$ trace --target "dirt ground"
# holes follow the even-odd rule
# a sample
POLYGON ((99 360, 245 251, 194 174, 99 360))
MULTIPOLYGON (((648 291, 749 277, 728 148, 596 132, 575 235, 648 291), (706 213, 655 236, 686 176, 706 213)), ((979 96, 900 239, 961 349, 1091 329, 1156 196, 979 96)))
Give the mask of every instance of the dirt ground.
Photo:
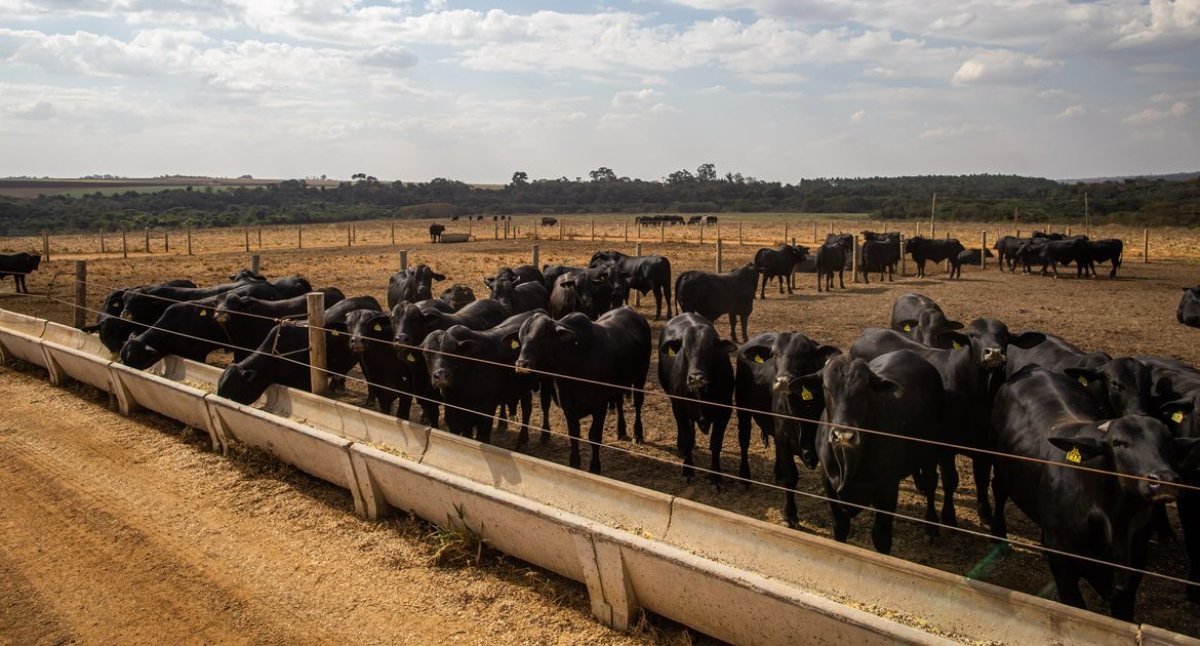
MULTIPOLYGON (((820 341, 847 348, 865 327, 887 325, 893 300, 906 292, 920 292, 938 300, 950 317, 966 322, 983 315, 1003 320, 1014 330, 1036 329, 1057 333, 1087 350, 1100 349, 1119 355, 1158 354, 1200 365, 1199 331, 1179 325, 1173 317, 1182 286, 1197 284, 1198 272, 1182 250, 1179 261, 1144 264, 1130 251, 1117 281, 1107 280, 1107 265, 1096 280, 1075 280, 1073 270, 1059 280, 965 267, 962 281, 948 281, 934 271, 927 279, 901 278, 894 283, 853 284, 847 274, 847 289, 817 295, 813 275, 797 275, 798 293, 782 296, 772 286, 750 318, 750 333, 797 329, 820 341)), ((699 480, 689 487, 680 476, 673 423, 665 398, 651 393, 645 407, 646 445, 615 441, 615 423, 610 421, 605 441, 615 449, 603 451, 603 474, 770 521, 781 522, 782 493, 760 486, 715 490, 699 480)), ((899 522, 893 555, 1033 594, 1053 597, 1052 579, 1039 554, 1018 549, 997 558, 987 540, 946 530, 931 545, 918 524, 899 522)), ((318 287, 336 285, 349 295, 370 294, 384 301, 388 275, 396 268, 396 253, 383 229, 372 238, 359 231, 356 246, 263 250, 263 272, 272 276, 301 273, 318 287)), ((218 282, 248 262, 244 250, 187 255, 165 254, 128 258, 94 257, 89 261, 90 305, 95 308, 104 296, 101 286, 131 285, 185 276, 205 285, 218 282)), ((427 262, 448 276, 446 284, 462 282, 484 295, 481 278, 503 265, 529 262, 531 239, 486 241, 457 245, 429 245, 421 223, 402 227, 397 238, 407 242, 410 263, 427 262)), ((1149 578, 1142 585, 1137 611, 1139 620, 1192 635, 1200 635, 1200 616, 1184 602, 1180 585, 1149 578)), ((674 271, 713 268, 714 247, 710 242, 652 242, 646 237, 642 252, 669 256, 674 271)), ((540 241, 542 263, 584 264, 594 250, 607 247, 633 253, 633 242, 592 242, 585 232, 584 240, 540 241)), ((0 306, 70 323, 70 308, 46 299, 3 296, 0 306)), ((70 277, 53 275, 70 270, 70 263, 55 261, 30 278, 30 290, 68 298, 70 277)), ((1152 544, 1150 569, 1176 576, 1187 574, 1181 543, 1152 544)), ((974 491, 968 463, 960 462, 959 517, 962 528, 986 532, 974 513, 974 491)), ((816 498, 799 498, 802 530, 828 536, 831 524, 827 505, 816 498)), ((771 482, 773 451, 754 441, 750 464, 755 480, 771 482)), ((724 253, 726 269, 750 260, 758 245, 731 243, 726 227, 724 253)), ((565 464, 566 442, 556 436, 547 444, 531 443, 530 453, 565 464)), ((1017 510, 1009 508, 1012 536, 1037 543, 1039 533, 1017 510)), ((851 543, 870 548, 869 515, 854 520, 851 543)), ((907 483, 900 512, 919 517, 924 508, 907 483)), ((799 490, 816 494, 822 490, 817 472, 802 472, 799 490)), ((726 469, 735 464, 736 433, 727 433, 724 457, 726 469)), ((325 486, 308 482, 296 487, 312 497, 333 495, 325 486)), ((497 444, 512 448, 515 433, 492 435, 497 444)), ((573 610, 586 623, 585 599, 575 608, 569 604, 557 611, 573 610)), ((653 297, 643 298, 639 311, 653 317, 653 297)), ((837 228, 856 232, 863 223, 845 220, 837 228)), ((353 384, 348 400, 362 403, 362 390, 353 384)), ((697 446, 696 464, 707 464, 707 449, 697 446)), ((353 527, 375 527, 346 517, 340 522, 353 527)), ((557 413, 551 419, 555 433, 565 430, 557 413)), ((261 500, 273 507, 281 504, 264 491, 261 500)), ((775 236, 764 220, 758 237, 775 236)), ((658 392, 654 365, 647 388, 658 392)), ((245 234, 227 231, 235 247, 245 234)), ((571 224, 584 229, 588 220, 579 217, 571 224)), ((1090 606, 1103 612, 1104 605, 1092 597, 1090 606)), ((193 528, 212 528, 198 519, 193 528)), ((228 359, 216 354, 210 359, 218 363, 228 359)), ((114 417, 114 426, 130 423, 114 417)), ((1154 241, 1167 235, 1152 231, 1154 241)), ((718 331, 729 329, 722 318, 718 331)))

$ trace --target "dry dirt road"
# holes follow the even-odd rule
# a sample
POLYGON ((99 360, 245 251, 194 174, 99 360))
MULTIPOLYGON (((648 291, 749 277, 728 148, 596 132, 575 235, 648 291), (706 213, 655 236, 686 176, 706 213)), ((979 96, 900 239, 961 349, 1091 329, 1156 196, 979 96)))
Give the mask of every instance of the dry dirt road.
POLYGON ((160 417, 142 414, 126 419, 108 409, 92 390, 50 388, 41 374, 0 368, 0 387, 6 402, 0 425, 0 643, 555 643, 636 643, 652 639, 688 639, 679 629, 628 636, 607 630, 590 619, 585 591, 579 586, 487 553, 484 567, 430 565, 435 550, 428 525, 405 519, 379 523, 356 519, 349 495, 252 453, 224 457, 204 450, 200 436, 160 417))

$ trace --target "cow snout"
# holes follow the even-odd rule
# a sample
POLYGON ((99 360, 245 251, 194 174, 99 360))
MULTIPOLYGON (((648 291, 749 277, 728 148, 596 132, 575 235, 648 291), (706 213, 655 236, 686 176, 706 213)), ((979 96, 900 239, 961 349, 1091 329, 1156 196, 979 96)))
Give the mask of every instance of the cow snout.
POLYGON ((1178 477, 1175 473, 1170 471, 1164 472, 1161 471, 1145 475, 1146 480, 1142 481, 1149 498, 1154 502, 1165 502, 1174 500, 1178 493, 1178 486, 1179 481, 1178 477))
POLYGON ((528 373, 530 370, 530 362, 527 360, 522 358, 518 358, 514 365, 516 373, 528 373))
POLYGON ((982 357, 982 361, 985 366, 989 368, 997 368, 1005 365, 1007 358, 1003 348, 997 347, 988 347, 983 349, 982 357))
POLYGON ((855 431, 844 429, 835 429, 830 436, 830 443, 839 446, 849 446, 854 443, 856 434, 855 431))
POLYGON ((430 376, 433 385, 440 390, 445 388, 451 385, 451 377, 449 371, 445 369, 437 369, 430 376))
POLYGON ((695 392, 703 391, 708 385, 708 379, 705 374, 698 372, 693 372, 688 374, 687 381, 689 389, 695 392))
POLYGON ((777 376, 773 383, 773 388, 775 391, 784 392, 789 390, 790 380, 785 376, 777 376))
POLYGON ((230 316, 228 312, 217 312, 214 317, 216 321, 220 324, 226 324, 230 321, 230 316))
POLYGON ((364 341, 361 337, 352 337, 349 344, 350 350, 356 354, 364 354, 366 345, 364 341))

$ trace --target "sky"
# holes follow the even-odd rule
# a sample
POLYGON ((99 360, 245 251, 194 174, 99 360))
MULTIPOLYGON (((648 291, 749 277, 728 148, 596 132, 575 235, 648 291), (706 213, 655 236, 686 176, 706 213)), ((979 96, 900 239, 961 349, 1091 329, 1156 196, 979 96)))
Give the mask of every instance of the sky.
POLYGON ((452 0, 0 0, 0 176, 163 175, 348 178, 359 171, 385 180, 426 181, 435 177, 505 184, 516 170, 535 178, 582 177, 602 166, 628 177, 654 179, 712 162, 719 171, 790 183, 809 177, 989 173, 1071 178, 1200 170, 1200 0, 1004 0, 711 0, 481 3, 452 0))

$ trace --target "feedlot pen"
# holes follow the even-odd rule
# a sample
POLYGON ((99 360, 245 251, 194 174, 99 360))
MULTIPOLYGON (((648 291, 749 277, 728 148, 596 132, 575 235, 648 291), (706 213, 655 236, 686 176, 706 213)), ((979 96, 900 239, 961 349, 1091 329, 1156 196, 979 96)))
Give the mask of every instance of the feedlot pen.
MULTIPOLYGON (((1197 283, 1196 268, 1183 262, 1142 264, 1130 244, 1118 280, 1108 281, 1106 265, 1096 280, 1075 280, 1071 270, 1058 280, 971 267, 964 267, 962 280, 946 281, 939 272, 926 279, 902 278, 893 283, 852 284, 847 273, 847 289, 817 295, 812 274, 797 275, 798 293, 781 296, 773 284, 750 318, 749 332, 799 330, 819 341, 847 348, 865 327, 887 325, 893 300, 903 293, 920 292, 938 301, 951 318, 965 323, 981 315, 1001 319, 1014 331, 1030 329, 1056 333, 1086 350, 1105 350, 1114 356, 1156 354, 1200 365, 1196 330, 1179 325, 1174 318, 1181 287, 1197 283)), ((396 269, 396 248, 408 248, 410 263, 426 262, 449 277, 444 284, 465 283, 485 297, 482 278, 501 266, 529 262, 531 240, 483 240, 462 245, 438 246, 419 241, 429 223, 405 223, 400 247, 383 244, 296 249, 263 249, 262 271, 269 276, 303 275, 316 287, 337 286, 349 296, 371 294, 384 301, 388 276, 396 269)), ((675 452, 674 423, 665 397, 649 395, 645 404, 646 445, 615 441, 614 419, 606 431, 605 442, 630 451, 605 451, 603 475, 780 524, 783 493, 764 487, 712 489, 703 477, 688 485, 683 481, 675 452), (662 458, 650 461, 638 453, 662 458)), ((1040 554, 1018 549, 1000 558, 988 558, 994 547, 985 540, 945 530, 931 545, 918 524, 903 522, 897 524, 893 556, 1033 594, 1053 595, 1050 575, 1040 554)), ((206 252, 191 256, 178 254, 173 246, 171 255, 89 258, 89 283, 124 287, 185 276, 204 286, 224 281, 230 273, 250 263, 245 251, 206 252)), ((1137 610, 1138 620, 1187 634, 1200 635, 1200 620, 1183 599, 1179 585, 1149 578, 1142 583, 1137 610)), ((714 246, 706 237, 705 244, 651 241, 645 235, 641 251, 670 257, 673 272, 713 268, 714 246)), ((633 242, 593 242, 585 240, 539 240, 541 263, 585 264, 594 251, 610 248, 633 253, 633 242)), ((29 278, 30 291, 70 299, 70 264, 57 258, 29 278)), ((42 299, 6 295, 0 295, 0 306, 69 324, 73 315, 67 306, 42 299)), ((1181 543, 1152 543, 1149 570, 1180 576, 1187 571, 1181 543)), ((798 497, 802 531, 830 536, 829 507, 820 500, 798 497)), ((959 517, 963 528, 986 532, 975 515, 969 464, 960 459, 959 517)), ((753 478, 771 482, 774 451, 763 446, 756 436, 750 453, 753 478)), ((725 269, 749 262, 759 245, 736 246, 727 227, 723 233, 725 269)), ((547 445, 532 441, 528 453, 563 465, 566 461, 566 441, 556 436, 547 445)), ((1038 530, 1017 511, 1009 514, 1012 536, 1037 542, 1038 530)), ((924 504, 906 482, 898 512, 920 517, 924 504)), ((856 520, 850 543, 870 549, 869 518, 856 520)), ((819 474, 802 469, 798 490, 821 493, 819 474)), ((725 470, 736 464, 736 434, 726 432, 725 470)), ((361 404, 366 392, 352 380, 344 400, 361 404)), ((514 449, 516 433, 492 434, 495 445, 514 449)), ((95 286, 89 294, 89 307, 97 309, 104 294, 95 286)), ((706 442, 698 441, 696 464, 707 464, 706 442)), ((639 312, 653 316, 653 296, 643 297, 639 312)), ((656 366, 651 365, 647 389, 658 390, 656 366)), ((566 428, 556 410, 551 428, 562 433, 566 428)), ((1104 606, 1092 595, 1088 606, 1101 612, 1104 606)), ((852 222, 838 228, 857 232, 862 223, 852 222)), ((225 364, 230 357, 213 354, 213 363, 225 364)), ((717 331, 727 335, 728 325, 722 318, 717 331)), ((812 235, 800 228, 800 243, 812 235)), ((962 240, 968 246, 978 246, 978 240, 962 240)), ((655 337, 662 322, 652 322, 655 337)))

